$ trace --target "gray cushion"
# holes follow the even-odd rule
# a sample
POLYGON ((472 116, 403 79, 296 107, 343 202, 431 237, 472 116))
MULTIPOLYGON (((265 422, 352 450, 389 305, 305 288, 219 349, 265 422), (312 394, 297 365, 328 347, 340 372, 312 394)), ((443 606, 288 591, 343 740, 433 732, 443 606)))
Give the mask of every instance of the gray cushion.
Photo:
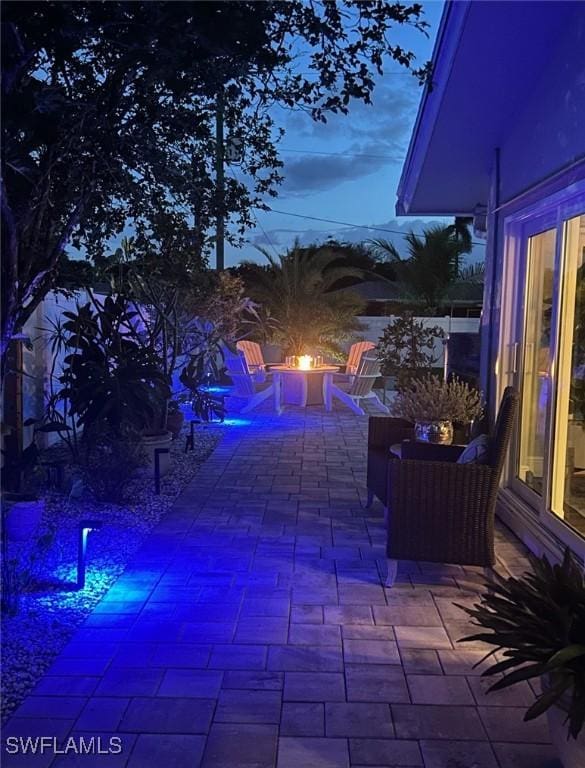
POLYGON ((486 464, 489 458, 489 453, 490 443, 488 435, 482 434, 472 440, 463 451, 456 462, 463 464, 469 463, 486 464))

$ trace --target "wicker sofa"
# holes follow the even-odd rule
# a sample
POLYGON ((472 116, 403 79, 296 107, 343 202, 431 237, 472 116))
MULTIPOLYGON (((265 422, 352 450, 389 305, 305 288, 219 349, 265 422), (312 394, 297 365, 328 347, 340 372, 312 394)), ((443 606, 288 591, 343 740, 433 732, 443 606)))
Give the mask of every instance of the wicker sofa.
MULTIPOLYGON (((386 450, 385 472, 376 457, 368 468, 368 489, 387 506, 387 528, 388 586, 394 584, 398 560, 403 559, 488 567, 494 565, 494 524, 496 497, 509 442, 518 408, 518 392, 509 386, 504 393, 490 442, 487 463, 456 463, 463 448, 456 446, 442 446, 414 442, 408 434, 401 440, 402 459, 392 459, 386 450), (384 480, 386 484, 385 495, 381 486, 384 480)), ((383 427, 370 420, 371 442, 380 444, 383 427)), ((389 439, 396 443, 394 429, 407 428, 407 424, 387 427, 389 439)))

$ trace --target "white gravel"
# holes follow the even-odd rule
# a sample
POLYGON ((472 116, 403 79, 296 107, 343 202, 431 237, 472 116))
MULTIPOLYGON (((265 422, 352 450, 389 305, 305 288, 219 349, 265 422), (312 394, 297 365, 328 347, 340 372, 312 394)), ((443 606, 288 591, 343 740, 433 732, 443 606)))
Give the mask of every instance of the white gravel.
MULTIPOLYGON (((195 450, 184 453, 186 426, 181 436, 172 443, 172 469, 162 480, 160 496, 154 495, 153 479, 138 479, 131 482, 127 495, 132 502, 122 506, 85 499, 74 501, 55 493, 47 496, 45 516, 40 533, 54 527, 55 538, 46 556, 33 562, 33 577, 27 590, 21 595, 19 613, 13 617, 3 616, 1 644, 2 662, 1 698, 2 702, 2 723, 6 720, 46 671, 56 656, 103 595, 121 574, 132 555, 140 546, 148 533, 168 510, 186 485, 193 479, 204 460, 211 454, 221 437, 223 430, 220 424, 196 427, 195 450), (78 521, 86 518, 103 521, 103 528, 89 537, 86 588, 75 592, 78 544, 78 521)), ((24 545, 11 544, 10 557, 18 557, 19 563, 28 562, 34 552, 29 542, 24 545)))

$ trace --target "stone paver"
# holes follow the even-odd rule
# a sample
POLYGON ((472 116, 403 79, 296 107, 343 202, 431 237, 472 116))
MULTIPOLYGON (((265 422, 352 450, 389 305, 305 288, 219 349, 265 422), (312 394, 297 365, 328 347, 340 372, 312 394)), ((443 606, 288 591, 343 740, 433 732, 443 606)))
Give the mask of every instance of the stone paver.
MULTIPOLYGON (((124 573, 65 648, 4 730, 4 736, 101 736, 105 744, 113 735, 122 739, 122 752, 104 756, 3 755, 3 765, 48 768, 72 766, 115 768, 199 768, 352 768, 384 766, 415 768, 561 768, 552 755, 545 719, 524 724, 523 714, 535 697, 529 684, 495 694, 485 693, 490 682, 480 678, 485 647, 480 643, 462 646, 455 641, 471 631, 465 615, 452 603, 473 604, 483 582, 474 568, 401 561, 395 588, 385 589, 385 535, 381 505, 364 510, 367 420, 337 406, 329 415, 319 408, 288 408, 279 419, 266 409, 226 425, 224 438, 204 467, 142 547, 124 573)), ((505 530, 497 530, 499 558, 516 573, 526 562, 521 545, 505 530)))

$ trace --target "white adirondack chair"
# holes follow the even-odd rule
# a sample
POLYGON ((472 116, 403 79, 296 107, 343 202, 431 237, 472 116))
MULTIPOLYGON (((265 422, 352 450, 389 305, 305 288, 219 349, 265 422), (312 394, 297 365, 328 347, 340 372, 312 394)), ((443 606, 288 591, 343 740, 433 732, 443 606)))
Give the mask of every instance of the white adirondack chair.
POLYGON ((243 351, 236 355, 231 354, 225 356, 226 370, 234 385, 233 396, 247 400, 240 413, 246 413, 251 411, 267 399, 273 396, 275 410, 280 414, 282 408, 281 403, 280 381, 278 379, 272 382, 258 382, 248 366, 243 351))
POLYGON ((359 369, 363 355, 375 348, 375 343, 368 341, 353 343, 349 350, 346 366, 343 372, 335 374, 334 379, 336 383, 343 382, 347 384, 352 382, 354 377, 359 369))
POLYGON ((349 351, 345 370, 345 374, 351 375, 355 375, 359 369, 362 358, 365 352, 369 352, 377 346, 372 342, 368 341, 363 341, 352 344, 349 351))
POLYGON ((254 376, 256 381, 263 382, 266 378, 266 366, 260 345, 255 342, 247 340, 241 340, 236 343, 237 349, 244 354, 247 365, 250 373, 254 376))
POLYGON ((362 356, 360 366, 352 381, 346 384, 340 383, 335 383, 331 384, 331 396, 336 398, 345 404, 353 411, 359 415, 366 415, 360 404, 363 400, 370 399, 375 401, 382 411, 389 414, 389 409, 382 403, 377 395, 372 388, 376 378, 380 376, 380 362, 372 357, 362 356))

